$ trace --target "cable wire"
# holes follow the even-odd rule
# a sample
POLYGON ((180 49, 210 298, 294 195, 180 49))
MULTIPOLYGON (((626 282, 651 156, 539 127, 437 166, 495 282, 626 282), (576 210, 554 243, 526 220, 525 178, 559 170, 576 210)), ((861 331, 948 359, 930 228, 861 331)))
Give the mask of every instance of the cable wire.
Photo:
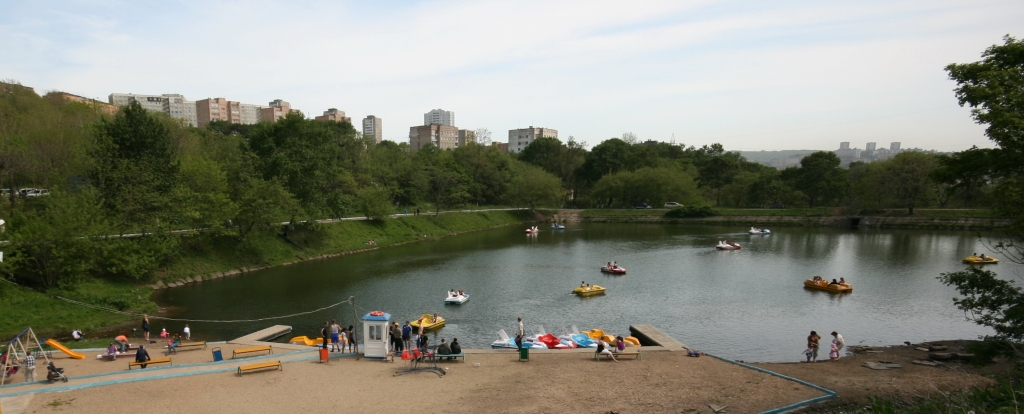
MULTIPOLYGON (((281 316, 268 317, 252 319, 226 320, 181 319, 147 315, 149 318, 162 320, 188 322, 217 323, 236 323, 255 322, 295 317, 315 313, 348 303, 352 303, 351 296, 349 299, 326 306, 313 310, 281 316)), ((144 316, 141 314, 132 312, 122 311, 115 309, 86 303, 55 295, 54 298, 70 303, 89 308, 128 316, 144 316)))

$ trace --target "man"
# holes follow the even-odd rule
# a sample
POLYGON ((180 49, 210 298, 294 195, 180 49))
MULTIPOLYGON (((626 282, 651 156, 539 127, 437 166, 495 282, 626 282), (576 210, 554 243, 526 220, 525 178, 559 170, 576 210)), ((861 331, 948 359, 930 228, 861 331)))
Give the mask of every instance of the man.
POLYGON ((127 352, 129 346, 127 337, 124 335, 119 335, 114 339, 117 344, 118 344, 119 350, 121 352, 127 352))
POLYGON ((344 345, 339 345, 340 339, 340 332, 341 328, 336 322, 336 320, 332 320, 330 326, 331 352, 339 352, 344 350, 339 347, 344 345))
MULTIPOLYGON (((137 350, 135 362, 145 362, 150 361, 150 357, 144 347, 144 345, 140 345, 138 350, 137 350)), ((142 364, 140 368, 145 369, 147 366, 147 364, 142 364)))
POLYGON ((525 335, 524 325, 521 317, 517 317, 517 336, 519 336, 524 337, 525 335))
POLYGON ((401 337, 404 344, 404 349, 412 349, 411 336, 412 328, 410 322, 408 319, 402 327, 402 333, 401 337))
POLYGON ((322 349, 328 349, 328 342, 330 337, 329 326, 329 322, 324 320, 323 326, 320 333, 323 340, 322 349))
POLYGON ((403 345, 402 330, 399 326, 398 322, 394 322, 391 331, 391 339, 393 344, 393 348, 395 352, 400 353, 403 349, 403 345))
POLYGON ((815 362, 818 355, 819 341, 821 338, 815 331, 811 331, 809 336, 807 337, 808 345, 808 349, 812 352, 807 357, 808 362, 815 362))
POLYGON ((23 367, 25 370, 25 382, 36 382, 35 366, 36 360, 34 356, 29 353, 23 360, 23 367))
POLYGON ((834 337, 833 342, 837 347, 837 351, 840 352, 839 355, 841 358, 841 351, 843 348, 845 344, 844 339, 841 334, 839 334, 835 331, 834 331, 830 333, 834 337))
MULTIPOLYGON (((440 344, 437 349, 437 355, 448 355, 452 354, 451 348, 444 338, 442 338, 440 344)), ((451 359, 450 357, 447 359, 451 359)))
POLYGON ((418 343, 417 345, 420 350, 420 352, 426 354, 429 341, 429 340, 428 336, 424 335, 420 335, 418 339, 418 343))

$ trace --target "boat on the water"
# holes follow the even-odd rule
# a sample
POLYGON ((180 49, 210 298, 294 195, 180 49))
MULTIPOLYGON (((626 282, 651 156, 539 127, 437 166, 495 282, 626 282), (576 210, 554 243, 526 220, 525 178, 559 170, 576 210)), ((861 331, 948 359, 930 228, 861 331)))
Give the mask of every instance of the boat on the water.
POLYGON ((714 247, 718 250, 738 250, 743 247, 739 244, 734 242, 724 241, 719 241, 719 244, 714 247))
POLYGON ((444 301, 445 304, 460 305, 464 303, 469 300, 469 295, 465 293, 453 292, 449 292, 449 294, 444 301))
POLYGON ((846 293, 854 291, 852 287, 849 283, 831 283, 823 279, 813 280, 815 279, 806 279, 804 283, 805 288, 820 290, 832 293, 846 293))
POLYGON ((606 290, 605 288, 597 285, 591 285, 589 286, 581 286, 574 289, 572 293, 582 297, 604 294, 606 290))
POLYGON ((422 323, 425 331, 441 328, 445 325, 445 319, 440 316, 436 316, 436 321, 434 318, 435 315, 428 314, 424 314, 422 317, 410 323, 412 327, 419 329, 421 323, 422 323))
POLYGON ((556 223, 551 226, 552 229, 565 229, 565 227, 564 225, 556 223))
POLYGON ((989 256, 976 256, 972 255, 967 257, 963 259, 963 263, 968 264, 994 264, 999 263, 999 259, 989 256))
POLYGON ((602 266, 601 268, 601 272, 605 273, 618 274, 626 274, 626 269, 620 266, 614 265, 612 267, 606 266, 602 266))
POLYGON ((768 229, 761 229, 753 227, 751 227, 748 233, 751 234, 771 234, 771 231, 768 229))
POLYGON ((539 232, 539 229, 536 225, 525 230, 526 233, 529 234, 535 234, 539 232))

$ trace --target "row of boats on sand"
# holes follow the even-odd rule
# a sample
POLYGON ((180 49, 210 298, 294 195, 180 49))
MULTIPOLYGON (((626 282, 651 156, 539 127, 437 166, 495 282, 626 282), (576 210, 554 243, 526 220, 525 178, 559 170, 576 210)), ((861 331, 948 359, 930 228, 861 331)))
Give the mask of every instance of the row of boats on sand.
MULTIPOLYGON (((597 341, 601 340, 614 347, 616 342, 616 336, 606 333, 600 329, 593 329, 581 332, 574 324, 569 331, 563 328, 563 335, 557 336, 545 332, 543 327, 537 327, 537 334, 522 338, 522 348, 548 349, 598 348, 597 341)), ((491 344, 491 348, 511 348, 515 349, 519 347, 514 338, 510 338, 503 329, 498 331, 498 339, 491 344)), ((640 347, 640 341, 635 337, 626 335, 623 339, 627 347, 640 347)))

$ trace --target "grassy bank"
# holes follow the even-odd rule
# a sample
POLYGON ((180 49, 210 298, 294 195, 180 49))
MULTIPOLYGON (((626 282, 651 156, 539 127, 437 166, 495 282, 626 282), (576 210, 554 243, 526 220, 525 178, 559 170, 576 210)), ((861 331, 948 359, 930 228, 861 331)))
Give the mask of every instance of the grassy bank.
MULTIPOLYGON (((343 221, 295 231, 290 241, 275 235, 252 236, 241 242, 235 237, 221 237, 199 243, 190 237, 182 238, 180 256, 155 275, 158 280, 174 280, 189 276, 249 267, 273 266, 326 254, 342 253, 374 247, 378 248, 454 235, 460 233, 504 226, 533 219, 533 213, 525 211, 487 211, 404 217, 381 222, 367 221, 343 221), (367 246, 369 240, 375 240, 376 246, 367 246)), ((82 329, 90 339, 90 332, 129 321, 128 317, 87 308, 51 298, 57 295, 83 302, 140 313, 156 313, 157 305, 148 299, 152 290, 149 280, 144 284, 127 284, 96 280, 90 280, 75 286, 73 290, 54 289, 45 293, 0 282, 0 306, 5 317, 0 319, 0 339, 8 339, 30 325, 41 336, 68 337, 72 329, 82 329)))
MULTIPOLYGON (((886 217, 944 218, 954 219, 961 218, 969 218, 988 219, 993 217, 991 211, 986 209, 916 209, 914 215, 908 215, 906 209, 890 209, 878 210, 819 207, 817 208, 759 209, 733 208, 713 208, 718 216, 732 217, 737 216, 788 217, 833 217, 837 216, 886 217)), ((629 218, 662 216, 669 209, 590 209, 581 211, 580 215, 585 218, 590 217, 616 217, 629 218)))

